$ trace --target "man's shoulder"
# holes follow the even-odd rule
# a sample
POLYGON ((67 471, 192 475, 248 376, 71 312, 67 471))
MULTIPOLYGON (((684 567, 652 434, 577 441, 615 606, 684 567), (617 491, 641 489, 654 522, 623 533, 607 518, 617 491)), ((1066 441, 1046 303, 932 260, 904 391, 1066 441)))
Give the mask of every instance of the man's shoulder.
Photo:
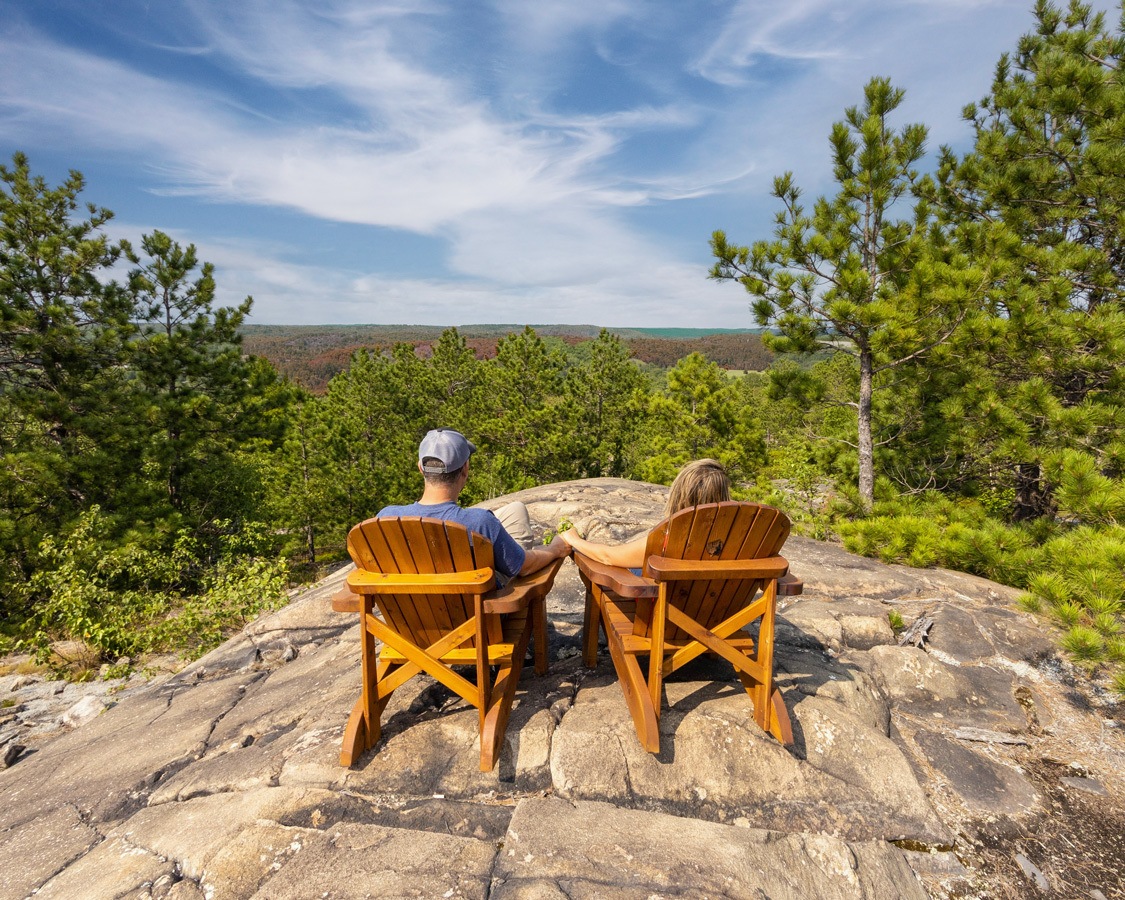
POLYGON ((377 518, 382 518, 406 516, 422 516, 426 514, 420 504, 415 503, 404 505, 389 505, 381 509, 376 515, 377 518))
POLYGON ((394 505, 385 507, 376 516, 380 518, 399 516, 415 516, 435 518, 458 523, 485 533, 501 526, 495 515, 489 510, 471 507, 462 507, 454 503, 427 505, 414 503, 407 505, 394 505))

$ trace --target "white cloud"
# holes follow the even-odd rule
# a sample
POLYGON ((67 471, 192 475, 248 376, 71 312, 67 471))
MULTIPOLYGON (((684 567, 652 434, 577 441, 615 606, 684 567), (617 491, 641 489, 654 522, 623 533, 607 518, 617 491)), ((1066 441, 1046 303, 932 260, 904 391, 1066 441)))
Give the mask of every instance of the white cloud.
MULTIPOLYGON (((614 138, 596 119, 530 131, 491 118, 479 103, 441 104, 446 93, 435 79, 436 94, 413 110, 399 100, 385 103, 386 122, 351 128, 310 127, 243 117, 220 96, 161 81, 112 62, 61 47, 26 41, 0 42, 4 59, 0 103, 19 112, 25 126, 65 133, 87 145, 121 149, 155 163, 171 183, 170 192, 198 193, 222 200, 288 206, 325 219, 430 231, 467 213, 490 207, 503 210, 547 207, 571 196, 601 191, 600 185, 583 181, 587 166, 613 150, 614 138), (56 79, 57 71, 73 72, 74 80, 56 79)), ((601 202, 635 202, 629 196, 603 189, 601 202)), ((422 91, 425 78, 418 78, 415 93, 422 91)), ((22 123, 9 121, 10 130, 19 131, 22 123)))
MULTIPOLYGON (((739 289, 706 281, 706 267, 669 260, 659 262, 624 235, 605 247, 606 253, 584 268, 584 259, 569 259, 567 253, 577 245, 553 242, 543 251, 558 252, 555 269, 522 270, 517 266, 507 279, 496 279, 494 271, 447 278, 408 278, 301 262, 300 248, 276 242, 230 239, 168 229, 170 236, 182 244, 195 243, 199 260, 214 263, 218 306, 235 306, 250 294, 256 300, 250 321, 274 324, 348 323, 454 325, 503 322, 566 323, 619 326, 653 323, 696 326, 702 313, 710 325, 742 328, 749 324, 745 294, 739 289), (622 254, 634 253, 614 264, 606 261, 622 254)), ((110 236, 129 238, 139 247, 138 235, 154 230, 148 224, 113 222, 110 236)), ((473 234, 471 241, 512 240, 513 233, 473 234)), ((608 230, 602 237, 614 241, 608 230)))
MULTIPOLYGON (((473 8, 436 0, 391 4, 360 0, 207 2, 191 0, 171 74, 63 45, 18 24, 0 33, 0 138, 14 146, 74 147, 77 168, 89 154, 134 161, 146 188, 174 200, 183 196, 295 210, 317 220, 404 230, 433 237, 440 277, 415 280, 330 268, 297 249, 194 238, 204 257, 221 265, 220 284, 232 301, 253 292, 262 321, 464 321, 509 320, 561 321, 749 324, 742 292, 705 282, 707 233, 658 238, 643 230, 642 207, 718 193, 745 201, 742 221, 712 223, 744 242, 767 236, 773 204, 768 195, 770 178, 791 168, 810 197, 831 188, 827 133, 872 75, 887 74, 908 93, 898 121, 928 123, 934 144, 968 138, 958 110, 986 91, 996 57, 1032 25, 1024 0, 897 0, 737 2, 719 22, 694 16, 677 5, 625 0, 499 0, 473 8), (588 103, 577 87, 589 62, 618 103, 588 103), (453 27, 474 14, 489 44, 481 50, 453 27), (196 61, 212 74, 207 81, 186 81, 196 61)), ((140 24, 122 39, 147 40, 140 24)), ((167 34, 146 44, 154 52, 168 43, 167 34)))

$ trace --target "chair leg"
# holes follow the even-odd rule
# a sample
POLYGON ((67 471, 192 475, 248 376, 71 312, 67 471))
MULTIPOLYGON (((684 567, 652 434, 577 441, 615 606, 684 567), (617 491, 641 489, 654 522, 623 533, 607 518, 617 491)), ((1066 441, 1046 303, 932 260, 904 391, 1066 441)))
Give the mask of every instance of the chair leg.
POLYGON ((345 729, 339 761, 342 766, 349 767, 357 761, 367 747, 367 731, 365 715, 365 699, 362 695, 356 702, 350 715, 345 729))
POLYGON ((653 704, 649 687, 636 656, 626 652, 611 624, 607 622, 605 626, 610 653, 639 741, 647 752, 657 753, 660 749, 659 722, 660 707, 653 704))
POLYGON ((660 582, 658 598, 654 604, 650 630, 651 649, 649 659, 648 691, 653 707, 659 710, 662 700, 664 649, 668 600, 666 582, 660 582))
POLYGON ((601 624, 601 617, 599 613, 599 607, 594 595, 594 588, 589 581, 584 578, 587 587, 583 625, 583 663, 588 668, 596 668, 597 664, 598 635, 601 624))
POLYGON ((532 600, 529 612, 532 618, 532 625, 534 641, 533 651, 534 661, 534 670, 537 675, 545 675, 548 670, 548 641, 546 615, 546 594, 542 597, 532 600))
POLYGON ((771 695, 770 702, 772 713, 769 731, 784 747, 791 747, 794 743, 791 721, 780 691, 775 688, 771 695))
POLYGON ((483 718, 480 735, 481 751, 480 770, 485 773, 494 769, 498 761, 525 656, 533 629, 530 621, 514 645, 510 663, 501 666, 493 685, 489 706, 483 718))
POLYGON ((780 691, 774 686, 768 695, 764 685, 740 671, 739 676, 753 706, 753 719, 765 731, 771 734, 782 744, 787 747, 794 743, 791 720, 780 691))
POLYGON ((349 717, 345 730, 340 757, 340 764, 349 767, 355 763, 364 752, 375 746, 381 736, 381 716, 390 698, 390 693, 381 699, 377 699, 376 685, 387 676, 395 665, 389 661, 379 660, 373 668, 375 684, 365 688, 357 700, 349 717))

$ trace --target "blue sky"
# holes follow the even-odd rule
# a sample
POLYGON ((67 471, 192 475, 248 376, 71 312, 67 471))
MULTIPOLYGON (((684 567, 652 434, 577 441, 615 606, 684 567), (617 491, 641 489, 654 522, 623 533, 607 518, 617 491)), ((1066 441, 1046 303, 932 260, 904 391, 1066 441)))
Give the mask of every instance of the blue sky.
POLYGON ((919 121, 930 128, 930 144, 967 148, 971 137, 960 110, 986 93, 997 58, 1032 27, 1031 0, 791 0, 787 4, 754 0, 399 0, 0 0, 0 156, 26 151, 34 171, 57 183, 71 167, 87 176, 86 199, 115 211, 111 232, 139 244, 139 235, 159 227, 215 264, 223 304, 254 295, 253 322, 270 324, 367 323, 453 324, 512 322, 750 328, 753 322, 741 287, 707 281, 710 232, 720 227, 741 244, 769 236, 775 204, 769 194, 773 177, 791 169, 808 198, 831 190, 827 135, 870 77, 882 74, 907 91, 896 125, 919 121))

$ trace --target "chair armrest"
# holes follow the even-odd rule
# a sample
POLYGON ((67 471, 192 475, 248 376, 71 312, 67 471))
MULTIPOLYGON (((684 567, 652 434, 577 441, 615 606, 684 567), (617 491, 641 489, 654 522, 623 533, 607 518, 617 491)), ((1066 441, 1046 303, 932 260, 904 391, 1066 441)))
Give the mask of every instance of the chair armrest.
POLYGON ((334 594, 331 600, 332 609, 337 612, 350 612, 359 613, 362 609, 362 602, 359 597, 346 588, 344 588, 334 594))
POLYGON ((347 586, 355 594, 448 594, 452 593, 485 594, 495 586, 494 572, 490 567, 473 570, 441 574, 392 574, 355 570, 347 576, 347 586))
POLYGON ((790 573, 778 579, 778 594, 782 596, 795 596, 803 593, 803 581, 790 573))
POLYGON ((528 575, 516 577, 484 600, 483 609, 484 613, 508 613, 515 612, 525 607, 529 602, 546 596, 552 588, 554 580, 565 558, 553 559, 548 565, 528 575))
POLYGON ((608 589, 625 598, 655 597, 659 591, 656 583, 650 579, 635 575, 627 569, 601 563, 574 551, 572 558, 582 573, 593 583, 604 589, 608 589))
POLYGON ((657 581, 691 580, 703 578, 712 579, 720 578, 733 579, 773 579, 783 577, 788 572, 788 561, 780 556, 767 557, 750 560, 685 560, 653 556, 648 559, 647 565, 657 581))

